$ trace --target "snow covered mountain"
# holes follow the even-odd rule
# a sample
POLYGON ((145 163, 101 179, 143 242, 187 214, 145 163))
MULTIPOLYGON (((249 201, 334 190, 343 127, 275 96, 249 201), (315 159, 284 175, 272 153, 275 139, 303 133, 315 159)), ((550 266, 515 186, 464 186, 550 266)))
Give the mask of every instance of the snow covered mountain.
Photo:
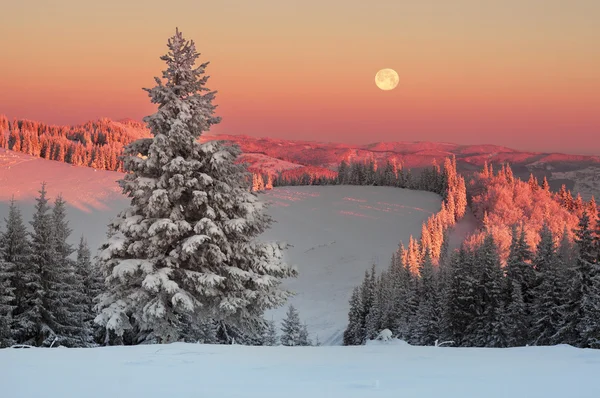
MULTIPOLYGON (((434 160, 440 164, 444 158, 452 155, 456 156, 458 171, 464 174, 481 169, 485 161, 494 164, 509 163, 516 176, 526 180, 531 172, 541 181, 547 177, 553 190, 557 191, 563 183, 575 194, 580 193, 585 200, 592 195, 600 196, 600 185, 590 182, 598 173, 600 166, 600 156, 591 156, 523 151, 495 145, 461 145, 450 143, 416 142, 401 141, 395 142, 381 142, 359 145, 254 137, 243 135, 233 135, 208 133, 202 136, 201 140, 228 140, 239 144, 244 152, 241 160, 249 164, 251 170, 272 173, 294 169, 299 172, 306 167, 309 174, 322 174, 337 167, 342 160, 374 160, 378 162, 393 161, 415 170, 432 164, 434 160)), ((56 138, 45 134, 45 130, 58 129, 69 139, 54 142, 65 152, 64 161, 79 164, 86 164, 99 169, 117 170, 114 156, 119 153, 121 145, 137 138, 149 136, 149 132, 142 123, 129 119, 117 121, 102 119, 77 126, 48 126, 38 122, 24 120, 12 122, 0 114, 0 147, 8 148, 12 129, 18 127, 25 141, 18 145, 19 151, 41 155, 40 145, 56 138), (39 145, 32 144, 36 137, 40 139, 39 145), (71 152, 78 154, 73 161, 71 152)), ((55 155, 61 151, 53 150, 55 155)), ((49 150, 44 155, 48 157, 49 150)))

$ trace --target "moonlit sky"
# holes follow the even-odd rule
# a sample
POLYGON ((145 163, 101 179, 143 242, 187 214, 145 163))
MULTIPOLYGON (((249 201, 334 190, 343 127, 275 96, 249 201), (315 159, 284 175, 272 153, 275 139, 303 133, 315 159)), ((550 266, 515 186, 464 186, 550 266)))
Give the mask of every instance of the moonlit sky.
POLYGON ((211 1, 189 0, 138 1, 116 0, 2 0, 0 31, 0 113, 13 118, 26 118, 52 123, 78 123, 101 117, 139 119, 155 111, 142 87, 151 87, 164 66, 159 57, 166 52, 166 41, 177 25, 187 38, 195 39, 202 61, 211 60, 209 87, 217 92, 218 113, 224 119, 215 132, 296 139, 359 143, 408 140, 441 141, 471 144, 491 143, 529 150, 600 154, 600 56, 600 0, 380 0, 372 2, 361 0, 227 0, 211 1), (401 75, 397 89, 383 92, 374 85, 374 75, 381 68, 393 68, 401 75))

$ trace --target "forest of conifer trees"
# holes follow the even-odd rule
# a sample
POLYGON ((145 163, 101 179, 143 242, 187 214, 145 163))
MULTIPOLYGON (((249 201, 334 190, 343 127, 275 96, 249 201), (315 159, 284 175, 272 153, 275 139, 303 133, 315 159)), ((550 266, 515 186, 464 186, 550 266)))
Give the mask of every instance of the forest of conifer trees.
POLYGON ((0 348, 14 345, 82 347, 92 344, 95 336, 93 300, 103 287, 102 278, 92 264, 90 250, 82 236, 76 250, 68 243, 71 233, 66 212, 66 202, 59 195, 51 206, 43 184, 37 198, 30 230, 25 225, 19 208, 15 200, 11 202, 5 228, 0 233, 0 348), (71 256, 75 251, 76 257, 71 256))
MULTIPOLYGON (((344 335, 344 345, 359 345, 377 336, 381 330, 388 329, 397 337, 415 345, 434 345, 442 341, 456 346, 493 347, 510 347, 532 345, 570 344, 574 346, 600 348, 600 216, 593 198, 587 203, 574 199, 564 188, 557 194, 551 194, 546 181, 541 185, 532 178, 526 183, 514 178, 509 166, 505 166, 496 174, 487 166, 471 181, 470 188, 474 194, 472 207, 475 213, 483 214, 482 229, 457 250, 449 252, 445 234, 437 260, 429 238, 413 241, 407 250, 402 247, 393 255, 389 268, 380 275, 376 274, 374 267, 366 273, 363 283, 355 289, 350 301, 349 322, 344 335), (507 227, 509 240, 506 254, 501 248, 507 227)), ((429 232, 424 228, 424 236, 429 232)))
POLYGON ((4 116, 0 114, 0 147, 45 159, 59 161, 79 166, 85 166, 100 170, 123 171, 123 164, 121 158, 124 146, 141 137, 148 135, 147 130, 142 124, 135 122, 128 122, 118 123, 105 119, 90 122, 77 126, 57 126, 26 120, 15 120, 11 122, 4 116))

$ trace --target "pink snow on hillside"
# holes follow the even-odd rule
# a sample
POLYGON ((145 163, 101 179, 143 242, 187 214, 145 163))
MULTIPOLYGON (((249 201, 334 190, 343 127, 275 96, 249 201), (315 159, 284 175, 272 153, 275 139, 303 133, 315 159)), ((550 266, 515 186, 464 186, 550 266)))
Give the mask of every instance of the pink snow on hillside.
POLYGON ((61 193, 69 205, 85 212, 90 212, 94 210, 108 210, 113 200, 123 198, 121 190, 116 181, 122 178, 122 173, 107 171, 97 171, 88 167, 76 166, 56 161, 47 160, 7 150, 0 148, 0 201, 4 202, 9 201, 13 195, 17 201, 32 202, 36 196, 42 182, 46 182, 49 197, 53 198, 61 193))

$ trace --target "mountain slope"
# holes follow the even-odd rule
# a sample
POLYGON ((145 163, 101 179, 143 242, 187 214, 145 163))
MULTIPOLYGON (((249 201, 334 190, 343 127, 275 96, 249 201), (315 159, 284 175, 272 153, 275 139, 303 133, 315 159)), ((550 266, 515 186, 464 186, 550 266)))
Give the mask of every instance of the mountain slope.
MULTIPOLYGON (((562 184, 587 199, 593 194, 600 197, 600 187, 592 182, 600 170, 600 156, 590 156, 522 151, 495 145, 461 145, 450 143, 412 142, 381 142, 359 145, 252 137, 244 135, 232 135, 207 133, 202 136, 203 140, 228 140, 239 144, 245 153, 243 160, 249 163, 255 172, 274 174, 280 171, 298 169, 302 166, 312 166, 318 169, 306 169, 310 173, 324 174, 326 169, 335 170, 342 160, 364 161, 372 159, 381 164, 388 160, 406 168, 417 169, 431 165, 435 160, 439 165, 447 156, 456 156, 459 173, 467 174, 482 168, 484 161, 498 166, 502 163, 510 163, 516 176, 526 180, 532 172, 540 181, 547 176, 553 190, 558 190, 562 184)), ((38 122, 23 120, 11 121, 0 115, 0 147, 14 149, 27 153, 76 164, 88 165, 97 169, 120 170, 121 165, 118 159, 122 145, 134 139, 149 136, 149 132, 143 123, 127 119, 116 122, 106 118, 76 126, 49 126, 38 122), (20 143, 15 146, 14 141, 20 136, 20 143)))

